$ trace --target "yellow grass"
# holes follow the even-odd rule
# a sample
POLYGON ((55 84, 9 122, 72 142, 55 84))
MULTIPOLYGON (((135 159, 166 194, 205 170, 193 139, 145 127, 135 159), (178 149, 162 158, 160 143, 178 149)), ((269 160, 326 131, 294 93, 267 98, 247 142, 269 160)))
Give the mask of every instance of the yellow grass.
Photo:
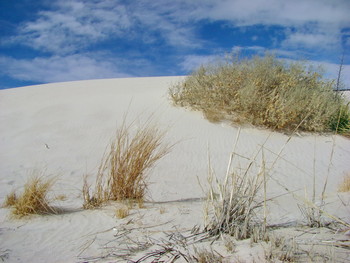
POLYGON ((129 208, 127 207, 121 207, 116 209, 116 213, 115 213, 117 218, 122 219, 128 216, 130 212, 129 208))
POLYGON ((9 195, 6 200, 4 204, 12 207, 12 214, 16 217, 20 218, 32 214, 44 214, 55 213, 55 210, 49 205, 49 201, 47 196, 52 187, 54 183, 54 179, 50 178, 44 178, 43 175, 34 175, 28 179, 27 183, 24 185, 24 189, 22 193, 18 195, 14 192, 9 195))
POLYGON ((124 120, 122 124, 117 131, 115 137, 111 142, 106 152, 103 157, 97 173, 95 188, 92 194, 90 194, 90 188, 86 181, 83 188, 84 202, 84 208, 90 208, 97 207, 110 200, 120 201, 125 200, 135 200, 141 205, 146 193, 148 184, 147 181, 150 170, 158 160, 165 156, 169 151, 171 146, 161 144, 165 134, 149 121, 135 129, 136 123, 132 123, 128 126, 124 120))
POLYGON ((338 191, 341 192, 350 192, 350 173, 348 173, 348 174, 344 176, 343 181, 339 184, 338 191))

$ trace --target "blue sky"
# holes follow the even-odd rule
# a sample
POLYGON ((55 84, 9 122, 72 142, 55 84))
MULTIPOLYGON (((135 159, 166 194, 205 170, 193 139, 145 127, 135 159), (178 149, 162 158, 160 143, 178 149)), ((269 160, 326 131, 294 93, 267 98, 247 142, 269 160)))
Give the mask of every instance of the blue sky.
POLYGON ((346 87, 350 88, 350 0, 185 0, 14 0, 0 0, 0 89, 44 83, 103 78, 185 75, 200 65, 230 52, 240 51, 242 55, 262 54, 266 51, 272 51, 279 57, 294 60, 308 60, 312 63, 324 65, 328 77, 336 78, 342 53, 345 53, 342 79, 346 87))

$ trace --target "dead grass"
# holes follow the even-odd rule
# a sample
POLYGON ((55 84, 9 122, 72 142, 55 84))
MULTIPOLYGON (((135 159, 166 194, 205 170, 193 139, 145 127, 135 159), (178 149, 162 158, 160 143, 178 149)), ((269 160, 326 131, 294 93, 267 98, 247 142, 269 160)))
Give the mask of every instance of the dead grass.
POLYGON ((15 206, 15 204, 17 200, 17 196, 15 192, 16 191, 12 191, 11 193, 7 195, 4 202, 3 207, 12 207, 14 204, 15 206))
POLYGON ((196 249, 195 250, 195 255, 192 256, 191 261, 191 262, 206 263, 212 263, 214 262, 219 263, 223 262, 224 257, 219 254, 220 253, 215 252, 212 250, 200 249, 202 250, 196 249))
POLYGON ((120 207, 116 209, 116 213, 115 213, 117 218, 122 219, 126 217, 130 214, 130 210, 129 207, 125 206, 121 207, 120 207))
POLYGON ((48 193, 51 191, 53 184, 54 186, 55 179, 51 178, 46 178, 42 175, 33 174, 28 180, 26 184, 24 185, 24 189, 22 193, 18 195, 14 192, 12 193, 6 198, 5 205, 12 207, 12 214, 16 217, 21 218, 33 214, 49 214, 56 213, 55 209, 49 205, 48 193))
MULTIPOLYGON (((264 201, 259 200, 259 193, 264 184, 264 168, 256 174, 251 173, 251 168, 254 166, 255 160, 251 160, 244 172, 240 173, 230 171, 232 161, 236 152, 232 152, 229 162, 225 179, 221 182, 217 179, 211 166, 209 161, 209 174, 208 178, 209 186, 205 215, 207 219, 211 216, 210 222, 206 224, 205 229, 211 236, 218 236, 224 234, 228 234, 239 240, 251 237, 253 242, 261 239, 265 239, 266 231, 266 223, 258 219, 257 212, 259 209, 261 211, 264 205, 264 201)), ((238 141, 239 132, 237 138, 238 141)))
POLYGON ((347 173, 344 177, 342 182, 339 184, 338 189, 339 192, 350 192, 350 173, 347 173))
POLYGON ((268 244, 268 247, 264 250, 265 254, 265 259, 269 262, 276 262, 277 259, 280 262, 298 262, 298 256, 297 258, 298 252, 300 255, 300 250, 296 243, 294 239, 288 239, 281 237, 272 237, 268 244))
POLYGON ((349 128, 349 110, 341 96, 333 91, 335 83, 324 79, 322 75, 322 70, 313 68, 300 62, 292 63, 287 63, 277 59, 268 53, 265 57, 255 57, 251 59, 241 59, 237 56, 232 55, 217 63, 201 67, 183 81, 171 87, 169 91, 171 98, 175 105, 186 107, 203 112, 206 118, 212 121, 228 120, 235 123, 248 123, 273 129, 287 131, 291 131, 299 125, 299 130, 317 132, 322 132, 331 130, 343 131, 341 129, 349 128), (336 124, 339 115, 341 111, 342 126, 337 128, 336 124))
POLYGON ((118 129, 115 137, 111 142, 106 152, 103 157, 97 173, 95 188, 92 193, 85 177, 83 189, 84 208, 92 208, 97 207, 110 200, 120 201, 125 200, 135 200, 142 206, 148 186, 147 180, 150 171, 157 161, 166 155, 170 150, 171 146, 162 144, 165 132, 161 131, 149 120, 135 129, 136 123, 133 122, 127 126, 125 119, 118 129))

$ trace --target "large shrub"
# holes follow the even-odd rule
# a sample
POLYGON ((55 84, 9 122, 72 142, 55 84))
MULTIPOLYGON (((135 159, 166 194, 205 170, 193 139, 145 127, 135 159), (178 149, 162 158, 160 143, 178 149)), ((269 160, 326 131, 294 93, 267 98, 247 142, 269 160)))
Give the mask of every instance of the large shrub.
POLYGON ((216 63, 202 66, 183 81, 170 88, 170 96, 175 104, 193 109, 202 111, 207 118, 212 121, 227 120, 234 122, 244 122, 279 130, 293 130, 297 127, 301 130, 307 131, 320 132, 328 131, 335 127, 330 124, 339 113, 340 109, 344 110, 344 101, 340 95, 333 91, 335 83, 322 77, 322 71, 300 62, 288 62, 277 59, 274 55, 267 54, 263 57, 254 57, 250 59, 240 59, 236 56, 232 56, 216 63))

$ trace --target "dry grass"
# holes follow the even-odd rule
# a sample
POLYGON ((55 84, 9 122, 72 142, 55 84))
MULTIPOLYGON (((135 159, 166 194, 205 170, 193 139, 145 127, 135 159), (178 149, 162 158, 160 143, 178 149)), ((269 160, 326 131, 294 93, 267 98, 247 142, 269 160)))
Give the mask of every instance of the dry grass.
POLYGON ((115 213, 117 218, 122 219, 128 216, 130 213, 129 207, 125 206, 121 207, 120 207, 116 209, 116 213, 115 213))
POLYGON ((214 121, 227 120, 237 123, 249 123, 278 130, 291 131, 299 125, 299 130, 318 132, 328 131, 332 129, 343 132, 350 128, 349 110, 341 96, 333 91, 335 83, 322 78, 322 71, 300 63, 286 63, 270 55, 243 60, 233 55, 215 64, 201 67, 182 82, 170 88, 170 96, 175 105, 202 111, 208 119, 214 121), (336 125, 339 115, 342 122, 341 128, 336 125))
POLYGON ((5 205, 13 207, 12 214, 16 217, 21 218, 33 214, 47 214, 56 213, 55 209, 50 206, 49 203, 48 194, 52 188, 52 187, 56 179, 50 178, 46 178, 42 175, 35 175, 31 176, 25 185, 23 192, 19 195, 13 192, 6 198, 5 205))
POLYGON ((120 201, 125 200, 135 200, 142 205, 147 189, 147 181, 149 172, 156 162, 167 154, 170 150, 171 146, 162 144, 165 133, 160 130, 148 120, 145 124, 141 125, 134 131, 135 121, 127 126, 125 118, 121 126, 117 131, 116 135, 103 157, 97 173, 95 188, 92 194, 86 178, 83 186, 84 208, 92 208, 97 207, 110 200, 120 201))
POLYGON ((219 263, 223 262, 223 256, 222 256, 216 252, 215 252, 211 250, 202 249, 202 250, 195 249, 195 256, 194 254, 191 258, 191 262, 206 263, 212 263, 214 262, 219 263))
POLYGON ((350 173, 347 173, 344 177, 342 182, 339 184, 338 189, 339 192, 350 192, 350 173))
POLYGON ((17 200, 17 196, 15 192, 16 191, 12 191, 11 193, 7 195, 3 205, 3 207, 12 207, 14 204, 15 206, 15 204, 17 200))
MULTIPOLYGON (((260 239, 265 239, 266 229, 266 223, 258 219, 257 211, 262 209, 266 202, 259 200, 258 194, 263 187, 265 179, 265 174, 264 164, 262 164, 263 169, 254 175, 251 170, 256 160, 252 160, 248 165, 245 171, 239 174, 235 172, 230 171, 231 166, 235 153, 233 152, 230 157, 226 175, 224 181, 220 182, 215 176, 209 160, 209 174, 208 178, 209 186, 209 190, 205 217, 208 218, 210 213, 212 216, 210 222, 206 224, 205 230, 212 236, 216 236, 224 234, 228 234, 239 240, 251 237, 253 242, 255 242, 260 239)), ((239 135, 238 132, 237 141, 239 135)))
POLYGON ((297 245, 294 239, 287 239, 280 237, 272 237, 269 243, 268 242, 269 247, 264 250, 265 254, 265 259, 269 262, 276 262, 277 259, 278 261, 279 262, 298 262, 298 256, 297 258, 298 252, 300 255, 300 250, 297 245))

